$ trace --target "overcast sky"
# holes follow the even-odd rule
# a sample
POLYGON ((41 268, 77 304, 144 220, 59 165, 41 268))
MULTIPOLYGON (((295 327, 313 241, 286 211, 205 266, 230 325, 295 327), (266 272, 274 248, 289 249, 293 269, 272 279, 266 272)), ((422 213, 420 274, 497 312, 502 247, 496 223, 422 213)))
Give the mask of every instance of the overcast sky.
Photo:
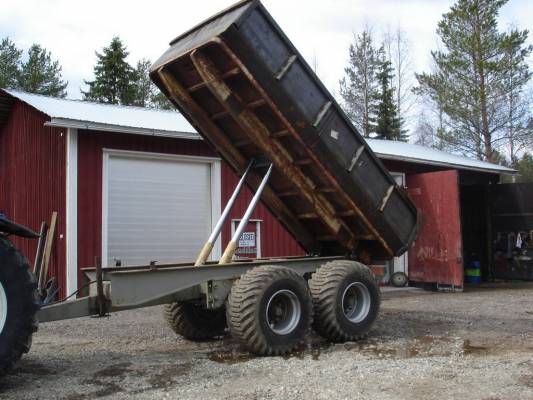
MULTIPOLYGON (((8 36, 21 48, 26 50, 32 43, 36 42, 47 48, 63 67, 63 77, 69 81, 68 98, 80 98, 80 88, 84 88, 83 79, 91 80, 95 59, 95 50, 99 51, 110 42, 114 35, 120 35, 130 52, 129 61, 133 64, 144 56, 153 61, 163 53, 171 39, 216 12, 232 4, 234 0, 205 0, 141 1, 95 0, 87 1, 65 0, 3 0, 0 15, 0 38, 8 36)), ((347 60, 347 49, 353 38, 353 33, 361 30, 365 23, 372 26, 375 33, 379 34, 389 26, 395 28, 399 23, 406 33, 411 44, 414 67, 418 71, 426 69, 429 61, 429 52, 436 46, 437 38, 435 32, 437 23, 454 2, 443 0, 263 0, 264 4, 286 33, 310 64, 316 63, 318 74, 330 90, 338 92, 338 83, 347 60)), ((512 24, 524 29, 533 27, 533 0, 511 0, 501 10, 500 27, 505 28, 512 24)))

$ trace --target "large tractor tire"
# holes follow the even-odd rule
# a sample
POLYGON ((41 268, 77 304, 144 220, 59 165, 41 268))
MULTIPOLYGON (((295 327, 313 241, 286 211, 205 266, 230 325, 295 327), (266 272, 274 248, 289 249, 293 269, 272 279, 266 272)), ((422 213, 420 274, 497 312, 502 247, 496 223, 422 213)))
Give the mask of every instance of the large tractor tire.
POLYGON ((29 270, 28 261, 7 238, 0 237, 0 376, 4 375, 22 356, 30 350, 32 339, 32 335, 37 329, 36 313, 39 307, 39 301, 37 291, 37 283, 35 277, 29 270))
POLYGON ((314 309, 314 330, 322 336, 334 342, 354 341, 364 338, 378 315, 380 304, 380 294, 379 289, 369 269, 364 265, 355 261, 343 260, 336 260, 327 263, 320 267, 312 276, 309 283, 314 309))
POLYGON ((282 355, 301 347, 312 323, 312 303, 306 280, 289 268, 269 265, 254 268, 243 275, 232 287, 227 303, 227 320, 232 336, 239 340, 241 344, 253 353, 260 355, 282 355))
POLYGON ((213 310, 208 310, 204 305, 199 302, 181 302, 168 304, 164 306, 164 316, 168 324, 173 331, 179 335, 191 341, 203 341, 223 336, 226 328, 226 317, 224 308, 213 310))

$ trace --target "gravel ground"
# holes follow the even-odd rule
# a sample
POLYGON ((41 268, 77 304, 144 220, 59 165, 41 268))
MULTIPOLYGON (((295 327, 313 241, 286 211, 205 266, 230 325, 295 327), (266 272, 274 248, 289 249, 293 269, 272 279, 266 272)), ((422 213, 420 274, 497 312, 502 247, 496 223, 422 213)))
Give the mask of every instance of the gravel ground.
POLYGON ((533 284, 518 284, 471 290, 458 294, 410 292, 385 296, 380 317, 367 340, 355 343, 331 345, 311 334, 306 349, 286 357, 253 357, 241 350, 231 338, 207 343, 191 343, 175 337, 165 325, 159 307, 120 313, 101 319, 88 318, 45 324, 34 337, 33 348, 12 373, 0 381, 0 399, 7 399, 158 399, 162 398, 181 399, 385 399, 533 399, 533 284))

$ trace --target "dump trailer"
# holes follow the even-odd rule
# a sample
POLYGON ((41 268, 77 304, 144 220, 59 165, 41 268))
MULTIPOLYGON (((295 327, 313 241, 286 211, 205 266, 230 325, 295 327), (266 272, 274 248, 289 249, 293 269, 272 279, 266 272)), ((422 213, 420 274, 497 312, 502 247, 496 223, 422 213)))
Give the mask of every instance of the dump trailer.
MULTIPOLYGON (((353 341, 366 335, 379 312, 379 289, 372 274, 364 264, 375 258, 392 258, 406 251, 416 237, 417 211, 403 189, 398 186, 332 97, 260 2, 248 0, 238 3, 206 20, 172 41, 169 48, 152 67, 150 76, 161 90, 226 162, 241 178, 220 217, 195 260, 188 263, 162 264, 128 267, 105 267, 96 259, 95 265, 84 269, 88 296, 50 303, 52 288, 45 281, 37 261, 31 274, 24 258, 7 239, 7 234, 17 233, 13 225, 0 226, 0 284, 0 371, 6 371, 28 348, 37 323, 94 315, 164 304, 164 313, 170 327, 178 334, 190 340, 202 340, 221 337, 228 331, 248 350, 259 355, 280 355, 298 349, 312 325, 318 334, 334 342, 353 341), (258 201, 263 202, 307 252, 307 256, 251 259, 234 259, 237 243, 258 201), (208 261, 213 247, 244 184, 256 192, 219 261, 208 261)), ((18 234, 34 235, 19 229, 18 234)))

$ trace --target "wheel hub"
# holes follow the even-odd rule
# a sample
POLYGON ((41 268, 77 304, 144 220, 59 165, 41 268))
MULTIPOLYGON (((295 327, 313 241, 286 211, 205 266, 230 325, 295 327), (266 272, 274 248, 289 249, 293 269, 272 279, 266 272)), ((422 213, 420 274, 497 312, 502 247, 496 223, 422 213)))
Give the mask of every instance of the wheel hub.
POLYGON ((266 310, 267 321, 270 328, 273 332, 279 335, 286 335, 292 332, 297 326, 300 320, 301 314, 301 305, 299 300, 295 293, 290 290, 283 289, 276 292, 269 299, 266 310))
POLYGON ((0 333, 2 332, 7 319, 7 314, 8 310, 7 305, 7 297, 3 286, 1 282, 0 283, 0 333))
POLYGON ((370 311, 371 299, 370 293, 367 287, 362 282, 354 282, 347 286, 343 293, 342 302, 343 311, 346 318, 353 323, 358 323, 364 320, 370 311))

